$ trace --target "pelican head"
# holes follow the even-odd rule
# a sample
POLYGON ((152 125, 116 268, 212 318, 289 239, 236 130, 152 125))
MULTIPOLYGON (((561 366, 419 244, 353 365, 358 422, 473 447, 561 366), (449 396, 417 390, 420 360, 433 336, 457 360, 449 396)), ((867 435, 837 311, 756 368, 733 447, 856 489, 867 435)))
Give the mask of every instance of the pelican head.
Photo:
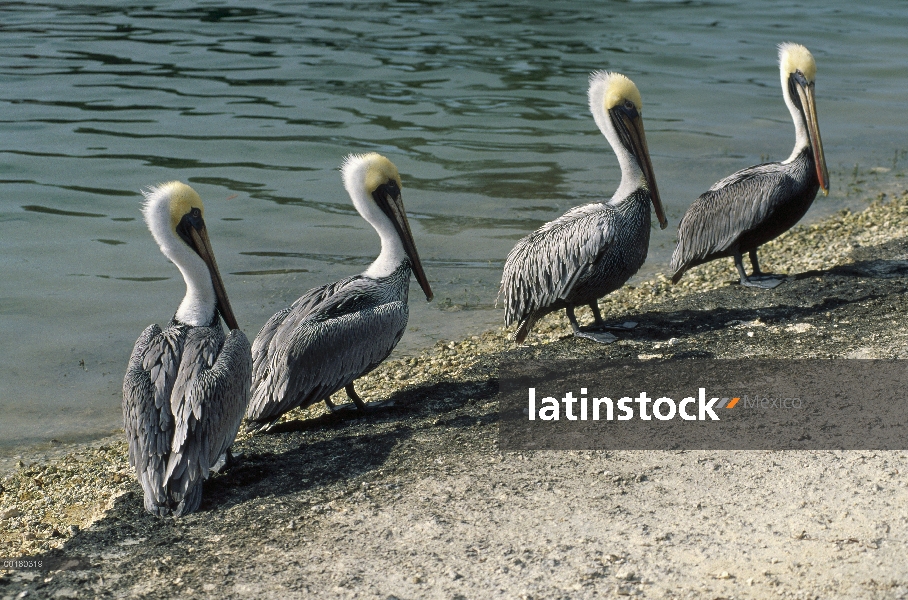
POLYGON ((191 187, 178 181, 174 181, 147 189, 144 193, 146 200, 142 210, 147 224, 161 250, 181 271, 187 286, 187 293, 176 314, 177 320, 195 326, 211 325, 217 311, 231 329, 239 329, 228 298, 215 259, 203 217, 204 206, 200 197, 191 187))
POLYGON ((642 119, 642 101, 638 88, 630 79, 619 73, 601 71, 591 74, 588 96, 591 111, 597 124, 614 149, 622 167, 623 183, 625 174, 636 171, 638 177, 642 175, 644 184, 650 192, 654 209, 662 229, 666 228, 667 222, 656 183, 644 131, 642 119))
POLYGON ((402 184, 398 169, 389 159, 374 152, 360 155, 352 154, 346 158, 341 169, 345 187, 359 213, 374 226, 382 239, 382 252, 366 274, 372 276, 388 275, 398 266, 403 258, 401 251, 408 257, 414 274, 428 301, 432 299, 433 295, 419 258, 405 211, 401 192, 402 184))
POLYGON ((780 73, 784 97, 795 123, 799 142, 795 151, 803 147, 803 140, 810 144, 813 154, 818 180, 824 195, 828 195, 829 179, 818 124, 814 93, 814 86, 816 71, 816 63, 812 55, 806 47, 792 43, 779 44, 779 57, 780 73))

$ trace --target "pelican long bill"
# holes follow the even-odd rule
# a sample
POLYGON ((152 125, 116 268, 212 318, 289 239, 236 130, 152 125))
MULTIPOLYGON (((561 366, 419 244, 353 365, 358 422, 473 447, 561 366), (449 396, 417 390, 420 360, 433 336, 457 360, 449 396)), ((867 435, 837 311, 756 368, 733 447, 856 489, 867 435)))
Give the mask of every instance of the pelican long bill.
POLYGON ((806 123, 819 184, 824 196, 828 195, 829 187, 829 177, 820 135, 814 92, 814 83, 806 81, 803 76, 799 77, 795 73, 792 77, 797 94, 806 123))
POLYGON ((402 195, 398 189, 396 195, 390 193, 382 186, 375 191, 374 198, 379 206, 392 222, 403 244, 406 253, 410 260, 414 274, 426 297, 427 301, 431 301, 434 296, 422 266, 413 238, 402 200, 402 195))
POLYGON ((199 218, 200 226, 193 222, 189 228, 189 233, 194 249, 205 263, 208 268, 217 300, 217 309, 230 329, 236 331, 239 327, 228 298, 224 284, 218 268, 203 219, 199 218))
POLYGON ((627 106, 622 104, 614 107, 609 111, 613 123, 623 143, 627 149, 637 160, 646 180, 647 186, 651 193, 651 200, 661 229, 665 229, 668 224, 657 186, 646 140, 642 119, 638 110, 633 105, 627 106))

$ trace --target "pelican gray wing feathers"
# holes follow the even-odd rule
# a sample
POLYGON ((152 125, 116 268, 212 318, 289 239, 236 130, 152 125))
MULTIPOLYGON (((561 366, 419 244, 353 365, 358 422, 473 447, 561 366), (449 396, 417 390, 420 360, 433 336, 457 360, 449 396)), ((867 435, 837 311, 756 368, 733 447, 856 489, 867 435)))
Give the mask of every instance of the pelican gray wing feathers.
POLYGON ((617 73, 597 72, 590 77, 589 106, 596 122, 615 152, 622 170, 622 180, 612 199, 606 203, 594 203, 574 208, 519 241, 509 254, 503 272, 499 297, 504 297, 506 325, 518 324, 514 340, 522 343, 537 320, 546 314, 564 307, 576 336, 605 341, 604 336, 583 332, 575 321, 574 306, 587 304, 592 307, 598 328, 603 325, 597 303, 599 298, 621 287, 642 266, 647 254, 651 219, 649 206, 651 202, 663 229, 666 223, 650 160, 641 117, 642 106, 639 91, 629 79, 617 73))
POLYGON ((173 365, 178 364, 174 346, 182 346, 181 340, 163 336, 159 326, 152 324, 144 331, 135 344, 128 366, 124 381, 123 400, 124 424, 129 447, 129 463, 136 471, 140 483, 145 493, 145 507, 148 512, 157 513, 157 506, 168 506, 167 490, 165 484, 166 461, 169 453, 173 420, 169 410, 169 396, 163 392, 169 387, 164 382, 167 373, 174 372, 173 365), (158 357, 158 365, 152 370, 146 370, 143 365, 146 353, 152 342, 156 347, 150 353, 158 357), (156 380, 164 383, 159 391, 151 377, 153 371, 156 380))
POLYGON ((408 319, 408 288, 412 270, 430 301, 432 294, 420 262, 402 204, 399 172, 387 158, 373 154, 349 156, 343 166, 344 184, 357 210, 378 232, 382 242, 381 254, 364 273, 308 291, 290 307, 275 314, 265 325, 253 344, 254 369, 251 400, 247 413, 248 429, 267 428, 283 414, 296 407, 305 407, 323 400, 330 404, 330 395, 343 387, 360 409, 364 406, 353 388, 354 381, 379 365, 392 351, 403 335, 408 319))
POLYGON ((312 291, 331 293, 320 302, 310 305, 302 298, 288 310, 277 314, 271 319, 277 322, 270 340, 264 328, 253 344, 254 376, 254 394, 248 410, 257 422, 269 422, 296 406, 305 407, 325 399, 376 367, 388 356, 403 335, 408 319, 407 299, 410 269, 408 264, 400 267, 391 277, 376 280, 357 276, 312 291))
POLYGON ((817 192, 818 184, 809 177, 812 164, 808 152, 802 152, 792 164, 772 163, 754 166, 734 174, 718 182, 689 208, 679 224, 679 242, 673 254, 670 268, 677 273, 673 281, 679 280, 683 271, 722 256, 734 256, 735 251, 748 251, 774 238, 794 225, 806 212, 817 192))
POLYGON ((273 354, 288 343, 287 336, 293 330, 282 325, 286 322, 299 322, 309 316, 320 303, 333 295, 338 288, 342 288, 349 279, 346 279, 309 290, 289 307, 277 312, 268 320, 254 340, 252 345, 253 367, 253 381, 259 381, 270 376, 270 362, 266 359, 269 354, 273 354))
POLYGON ((585 277, 614 240, 614 215, 604 205, 596 203, 575 208, 520 240, 508 255, 502 279, 501 292, 504 297, 506 326, 521 323, 518 341, 522 341, 537 319, 544 314, 567 306, 577 282, 585 277))
POLYGON ((202 217, 202 202, 191 188, 176 181, 150 190, 144 210, 146 221, 162 250, 182 271, 187 284, 187 294, 168 327, 148 326, 136 343, 124 378, 123 401, 124 424, 129 444, 129 457, 144 491, 146 510, 153 514, 179 516, 196 510, 201 502, 202 483, 208 476, 210 467, 227 451, 234 440, 248 402, 251 379, 251 354, 248 339, 238 329, 218 271, 202 217), (233 329, 225 336, 219 320, 221 315, 233 329))
POLYGON ((780 70, 783 94, 796 128, 796 143, 791 156, 785 161, 758 165, 741 170, 719 181, 693 203, 679 224, 679 240, 669 267, 674 273, 672 281, 676 283, 687 269, 720 257, 733 256, 742 285, 767 288, 775 287, 783 280, 760 272, 756 248, 784 233, 802 218, 811 205, 819 189, 828 194, 828 175, 817 122, 814 94, 815 61, 807 49, 795 44, 782 44, 780 48, 780 70), (749 252, 753 270, 751 277, 745 274, 741 255, 749 252))
POLYGON ((220 457, 228 451, 236 436, 248 403, 251 380, 250 342, 240 330, 232 330, 225 338, 219 322, 210 327, 194 327, 187 330, 179 372, 171 396, 171 409, 174 420, 174 433, 165 477, 169 484, 172 501, 185 505, 183 510, 174 513, 192 512, 199 506, 203 482, 220 457))

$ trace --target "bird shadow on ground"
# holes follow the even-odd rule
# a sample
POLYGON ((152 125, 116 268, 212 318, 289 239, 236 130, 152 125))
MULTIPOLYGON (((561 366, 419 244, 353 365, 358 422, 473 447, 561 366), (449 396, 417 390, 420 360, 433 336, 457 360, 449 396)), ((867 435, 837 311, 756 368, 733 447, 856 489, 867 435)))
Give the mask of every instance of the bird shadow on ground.
POLYGON ((266 433, 257 435, 252 439, 259 439, 291 432, 311 432, 352 428, 362 425, 397 422, 403 419, 447 413, 462 407, 468 402, 479 403, 492 399, 498 392, 497 379, 490 376, 483 379, 476 378, 466 381, 451 381, 412 385, 392 393, 386 400, 373 404, 368 402, 366 406, 376 406, 365 413, 354 410, 343 410, 325 414, 312 418, 287 421, 278 424, 266 433))
POLYGON ((753 290, 734 285, 694 295, 679 302, 682 308, 665 311, 670 305, 664 305, 656 309, 630 316, 641 324, 634 331, 620 336, 625 339, 660 342, 673 338, 725 329, 732 325, 752 322, 758 319, 767 325, 801 319, 903 291, 904 285, 902 279, 908 276, 908 260, 879 259, 861 261, 824 270, 813 270, 790 276, 783 286, 771 291, 753 290), (856 285, 854 279, 865 279, 860 286, 856 285))
POLYGON ((194 538, 217 534, 227 518, 244 520, 259 518, 276 511, 259 512, 276 503, 304 503, 344 488, 349 482, 383 469, 396 448, 407 443, 416 432, 429 430, 453 435, 454 430, 497 421, 497 379, 482 377, 462 382, 447 382, 410 386, 391 395, 395 406, 367 415, 328 414, 314 419, 287 422, 280 432, 253 436, 236 444, 235 449, 243 453, 229 469, 211 477, 204 483, 203 500, 198 512, 177 519, 154 517, 144 512, 142 491, 136 482, 129 492, 115 500, 102 518, 87 529, 79 532, 60 549, 48 555, 70 556, 97 552, 99 548, 111 548, 111 552, 123 554, 124 564, 160 547, 172 548, 188 535, 194 538))
MULTIPOLYGON (((389 395, 393 404, 361 416, 352 410, 284 423, 269 434, 257 435, 236 444, 244 456, 227 471, 207 480, 200 512, 179 519, 151 517, 144 512, 140 487, 134 483, 130 492, 116 499, 108 512, 90 528, 80 532, 53 554, 72 555, 95 553, 107 547, 112 555, 122 556, 124 570, 140 563, 140 558, 231 530, 223 521, 246 522, 271 513, 265 507, 283 502, 300 503, 316 500, 346 486, 350 479, 366 477, 390 464, 394 468, 396 447, 409 444, 414 435, 436 432, 440 435, 498 421, 496 369, 477 369, 463 380, 410 385, 389 395)), ((905 239, 881 249, 869 248, 854 253, 854 263, 792 275, 784 285, 770 292, 756 292, 733 286, 693 295, 639 315, 639 330, 622 334, 622 338, 659 341, 729 328, 736 321, 743 324, 760 319, 764 324, 797 320, 905 291, 908 263, 905 259, 905 239)), ((499 355, 487 357, 486 366, 504 359, 517 360, 543 350, 539 348, 503 348, 499 355)), ((548 346, 552 351, 569 349, 571 356, 582 357, 584 348, 595 349, 593 344, 577 343, 569 338, 548 346)), ((284 515, 271 515, 271 526, 284 515)))
POLYGON ((239 462, 225 473, 206 482, 202 510, 231 505, 254 497, 290 495, 306 488, 323 487, 334 482, 355 478, 379 468, 384 464, 395 447, 409 439, 417 429, 442 425, 448 428, 490 422, 497 420, 497 407, 484 406, 497 395, 497 379, 461 381, 410 386, 391 395, 389 405, 364 414, 353 411, 340 411, 309 419, 284 422, 265 434, 256 435, 236 445, 244 453, 239 462), (475 415, 461 419, 457 414, 469 403, 475 415), (430 424, 425 421, 436 417, 430 424))

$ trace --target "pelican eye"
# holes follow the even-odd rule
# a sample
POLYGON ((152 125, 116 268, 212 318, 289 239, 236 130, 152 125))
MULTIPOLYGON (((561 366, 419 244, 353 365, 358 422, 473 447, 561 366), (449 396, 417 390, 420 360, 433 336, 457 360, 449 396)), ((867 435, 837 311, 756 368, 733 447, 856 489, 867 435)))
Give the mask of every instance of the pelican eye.
POLYGON ((395 198, 400 195, 400 189, 397 183, 394 179, 390 179, 385 185, 385 190, 388 195, 395 198))
POLYGON ((182 240, 192 247, 194 247, 191 237, 190 228, 199 231, 204 230, 205 226, 202 216, 201 208, 193 207, 180 219, 180 221, 175 228, 176 232, 182 240))
POLYGON ((629 100, 625 100, 624 104, 624 108, 629 111, 636 108, 632 101, 629 100))

